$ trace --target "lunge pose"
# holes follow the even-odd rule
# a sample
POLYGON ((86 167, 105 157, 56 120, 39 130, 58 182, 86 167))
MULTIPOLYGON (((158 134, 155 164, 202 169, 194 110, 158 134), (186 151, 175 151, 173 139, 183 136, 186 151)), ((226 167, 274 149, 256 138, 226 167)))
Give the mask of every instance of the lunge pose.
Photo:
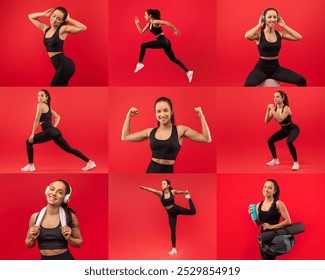
POLYGON ((96 167, 95 162, 91 160, 79 151, 71 147, 63 137, 61 131, 57 127, 60 121, 60 117, 51 107, 51 97, 48 91, 43 89, 38 92, 38 103, 36 112, 36 116, 34 122, 31 134, 29 138, 26 142, 27 153, 28 157, 28 164, 20 170, 27 172, 36 170, 34 163, 34 150, 33 145, 42 143, 47 142, 53 140, 55 144, 65 151, 76 156, 86 162, 86 166, 81 169, 86 171, 96 167), (42 132, 35 134, 39 125, 41 126, 42 132), (52 123, 52 116, 55 120, 53 125, 52 123))
POLYGON ((287 95, 282 91, 277 91, 274 95, 274 104, 268 104, 265 119, 265 123, 267 123, 273 118, 281 125, 281 129, 272 135, 268 140, 268 145, 272 155, 273 159, 266 164, 269 166, 280 164, 280 162, 277 156, 275 145, 275 142, 279 141, 285 138, 287 138, 286 142, 294 162, 292 168, 295 171, 299 170, 300 166, 298 162, 297 154, 296 149, 293 143, 299 135, 300 131, 298 126, 292 122, 292 116, 287 95))
POLYGON ((34 213, 30 218, 28 231, 25 241, 27 248, 31 248, 34 247, 37 241, 42 260, 72 260, 74 259, 69 250, 68 245, 78 248, 80 248, 83 242, 78 224, 78 220, 75 214, 75 211, 68 206, 68 202, 72 193, 72 189, 66 181, 62 180, 56 180, 47 187, 45 191, 47 206, 43 208, 40 212, 34 213))
MULTIPOLYGON (((257 226, 261 226, 261 232, 268 230, 273 230, 282 228, 291 224, 291 220, 285 204, 279 200, 280 193, 280 189, 278 183, 273 179, 268 179, 265 183, 263 188, 263 192, 264 200, 256 204, 256 209, 253 209, 249 205, 248 212, 250 214, 255 210, 257 214, 257 218, 254 222, 257 226)), ((261 255, 263 260, 274 260, 276 257, 269 255, 261 250, 261 255)))
POLYGON ((69 81, 75 71, 75 63, 69 58, 64 55, 63 48, 64 42, 68 34, 75 34, 84 31, 88 28, 83 24, 76 20, 71 18, 66 9, 62 7, 58 7, 54 9, 52 8, 44 12, 40 12, 29 14, 29 18, 33 24, 44 32, 44 39, 43 41, 47 52, 56 71, 50 85, 53 86, 68 86, 69 81), (41 17, 50 17, 50 26, 40 20, 41 17))
POLYGON ((245 82, 245 86, 257 86, 267 79, 273 79, 287 83, 294 84, 298 86, 306 86, 306 79, 302 76, 293 71, 279 65, 278 56, 280 51, 282 39, 293 41, 302 39, 302 36, 296 31, 289 27, 279 15, 277 10, 273 8, 267 8, 263 13, 259 20, 257 25, 245 33, 245 38, 256 42, 260 56, 260 58, 252 72, 250 73, 245 82), (277 23, 284 31, 277 31, 275 27, 277 23))
POLYGON ((159 197, 164 208, 165 208, 168 215, 170 229, 171 231, 171 236, 172 250, 168 253, 171 255, 177 254, 176 245, 176 233, 177 215, 196 215, 196 210, 193 202, 188 191, 189 190, 184 191, 174 190, 171 186, 170 180, 162 180, 161 185, 162 191, 160 191, 142 186, 140 188, 153 193, 159 197), (174 197, 175 194, 185 194, 185 198, 188 200, 190 209, 184 208, 175 204, 174 197))
POLYGON ((174 25, 167 21, 161 19, 160 11, 156 9, 148 9, 145 13, 144 18, 148 22, 143 29, 140 25, 140 21, 138 17, 135 17, 135 23, 137 28, 141 34, 149 30, 156 36, 156 40, 148 42, 141 44, 140 53, 138 63, 134 72, 138 72, 140 70, 144 67, 143 61, 145 54, 147 48, 156 49, 163 49, 166 54, 171 61, 175 63, 182 68, 185 72, 188 78, 189 83, 191 83, 193 75, 193 71, 190 71, 180 60, 176 58, 171 46, 171 43, 165 36, 162 29, 162 25, 165 25, 173 30, 176 36, 180 36, 180 32, 174 25))
POLYGON ((150 147, 152 151, 152 159, 147 169, 147 173, 173 173, 174 169, 173 166, 184 139, 184 137, 196 142, 210 142, 212 141, 208 125, 206 121, 201 108, 199 107, 195 108, 195 111, 200 119, 201 119, 202 133, 197 132, 187 126, 181 125, 175 125, 175 117, 171 100, 166 97, 161 97, 156 100, 154 107, 158 124, 157 128, 148 128, 138 132, 130 133, 130 126, 131 118, 138 114, 138 109, 133 107, 128 111, 122 130, 122 141, 137 142, 146 140, 150 140, 150 147))

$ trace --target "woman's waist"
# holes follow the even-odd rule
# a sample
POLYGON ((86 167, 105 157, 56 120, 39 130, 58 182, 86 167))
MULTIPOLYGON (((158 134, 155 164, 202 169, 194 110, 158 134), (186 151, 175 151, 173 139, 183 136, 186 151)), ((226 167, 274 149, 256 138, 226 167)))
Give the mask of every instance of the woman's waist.
POLYGON ((40 251, 41 255, 46 256, 53 256, 58 255, 64 253, 68 251, 68 248, 63 248, 65 249, 41 249, 40 251))
POLYGON ((63 51, 58 51, 60 52, 47 52, 50 58, 51 58, 58 55, 63 54, 63 51))
POLYGON ((159 164, 164 165, 173 165, 175 161, 175 160, 166 159, 152 158, 152 162, 153 161, 159 164))
POLYGON ((268 57, 264 56, 260 56, 261 59, 266 60, 278 60, 278 56, 274 56, 268 57))

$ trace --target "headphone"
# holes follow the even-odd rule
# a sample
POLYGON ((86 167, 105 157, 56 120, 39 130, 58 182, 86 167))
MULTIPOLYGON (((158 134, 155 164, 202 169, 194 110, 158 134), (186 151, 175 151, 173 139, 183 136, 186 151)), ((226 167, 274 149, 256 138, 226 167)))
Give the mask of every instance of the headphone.
POLYGON ((272 10, 274 10, 276 12, 277 16, 277 23, 280 19, 280 18, 279 14, 277 10, 273 8, 268 8, 264 10, 261 16, 262 23, 263 22, 265 22, 265 16, 267 12, 267 11, 272 10))
MULTIPOLYGON (((70 185, 67 184, 67 185, 69 188, 70 192, 65 195, 63 202, 66 203, 69 201, 72 193, 72 189, 70 185)), ((48 186, 47 186, 45 191, 45 195, 47 195, 50 190, 51 185, 52 187, 53 182, 48 186)), ((61 180, 57 180, 64 183, 65 185, 65 182, 61 180)))

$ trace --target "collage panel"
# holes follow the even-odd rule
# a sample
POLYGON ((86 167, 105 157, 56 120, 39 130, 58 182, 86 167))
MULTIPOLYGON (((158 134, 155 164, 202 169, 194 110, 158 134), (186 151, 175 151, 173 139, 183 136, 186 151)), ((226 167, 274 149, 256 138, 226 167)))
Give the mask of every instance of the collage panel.
POLYGON ((325 133, 323 108, 324 98, 323 88, 318 87, 304 88, 283 87, 279 88, 217 88, 217 127, 220 132, 221 136, 217 137, 218 173, 291 173, 295 159, 294 150, 300 167, 298 173, 323 173, 325 169, 324 158, 325 151, 323 141, 325 133), (288 104, 285 108, 290 108, 291 119, 290 124, 282 124, 274 118, 270 119, 268 123, 265 122, 266 113, 270 104, 277 104, 275 98, 281 92, 286 93, 288 104), (266 165, 274 158, 268 145, 274 143, 276 154, 280 163, 272 166, 266 165), (280 131, 286 132, 283 139, 274 139, 279 141, 273 142, 274 135, 280 131), (295 135, 295 126, 299 127, 295 135))
POLYGON ((0 260, 41 260, 41 253, 47 256, 51 250, 56 250, 65 251, 64 246, 59 249, 53 249, 54 244, 62 244, 62 239, 54 239, 56 233, 45 226, 46 224, 53 223, 60 223, 59 213, 55 214, 53 212, 58 206, 60 199, 60 194, 54 189, 47 190, 47 186, 53 186, 64 189, 63 183, 58 184, 58 180, 64 180, 69 186, 71 190, 71 195, 66 204, 75 211, 74 217, 78 220, 73 220, 77 225, 71 225, 72 232, 79 231, 80 236, 72 233, 73 241, 69 241, 68 249, 75 260, 106 260, 108 256, 108 212, 107 208, 108 202, 108 178, 107 174, 86 174, 88 175, 60 173, 52 174, 0 174, 0 178, 3 183, 1 188, 0 209, 0 217, 12 230, 2 230, 0 236, 3 241, 2 248, 0 252, 0 260), (39 233, 41 241, 37 244, 27 237, 29 230, 29 223, 31 219, 36 222, 34 213, 40 212, 46 206, 48 207, 42 220, 42 227, 39 233), (27 249, 27 244, 32 247, 27 249))
POLYGON ((212 0, 204 1, 204 9, 201 2, 194 0, 188 0, 184 6, 183 2, 170 0, 160 1, 149 1, 141 0, 129 1, 126 6, 124 1, 111 0, 109 4, 109 39, 110 45, 109 68, 109 86, 188 86, 190 81, 192 86, 215 86, 216 63, 214 63, 216 55, 216 2, 212 0), (158 10, 161 15, 153 17, 161 20, 159 27, 150 29, 148 25, 151 19, 145 20, 147 10, 158 10), (193 71, 191 79, 189 81, 189 71, 193 71), (141 67, 137 69, 137 63, 142 63, 141 67))
POLYGON ((264 188, 268 180, 272 179, 277 182, 279 191, 279 199, 285 207, 292 224, 302 223, 304 231, 293 235, 296 239, 291 251, 283 255, 277 257, 278 260, 320 260, 324 259, 323 253, 324 245, 320 243, 317 237, 324 229, 324 225, 320 222, 322 215, 322 204, 318 203, 324 196, 324 190, 323 185, 325 177, 324 174, 299 174, 293 175, 264 173, 266 174, 217 174, 218 193, 217 206, 217 232, 218 238, 217 245, 218 259, 229 260, 261 260, 260 246, 258 236, 261 232, 261 228, 255 225, 248 211, 250 204, 257 204, 263 201, 266 196, 264 188))
POLYGON ((86 167, 89 160, 95 162, 96 168, 90 171, 102 173, 107 173, 108 163, 107 147, 108 135, 108 118, 107 114, 108 100, 107 88, 89 88, 85 87, 63 88, 17 87, 0 87, 0 98, 2 106, 0 122, 4 138, 2 155, 6 158, 6 163, 2 168, 2 173, 21 173, 28 162, 33 162, 37 172, 73 172, 85 172, 81 169, 86 167), (40 121, 45 124, 37 126, 33 140, 29 139, 34 128, 36 115, 40 104, 43 106, 44 112, 48 111, 48 105, 44 103, 47 95, 51 98, 50 105, 52 112, 51 125, 46 126, 46 121, 40 121), (15 117, 7 118, 14 112, 15 117), (40 97, 44 99, 42 103, 39 103, 40 97))
MULTIPOLYGON (((145 173, 150 163, 151 158, 155 158, 154 153, 151 156, 150 145, 154 140, 148 141, 148 136, 153 128, 157 127, 157 121, 163 125, 171 120, 166 113, 158 113, 156 102, 160 97, 166 97, 171 101, 173 109, 172 115, 175 119, 175 124, 178 130, 178 138, 184 138, 179 152, 175 161, 174 168, 174 173, 216 173, 216 167, 216 128, 215 119, 216 97, 215 88, 204 87, 200 88, 193 88, 175 87, 171 88, 153 87, 155 88, 148 87, 144 88, 138 87, 115 87, 109 89, 109 164, 110 173, 145 173), (130 134, 139 132, 141 137, 125 137, 124 141, 121 140, 123 124, 124 125, 126 136, 128 131, 127 127, 128 125, 130 134), (178 127, 186 126, 187 132, 186 136, 178 127), (129 118, 130 110, 136 110, 133 116, 129 118), (196 133, 203 134, 210 134, 211 137, 204 137, 196 133), (213 138, 211 142, 206 142, 208 138, 213 138), (210 132, 206 132, 206 124, 210 132), (143 133, 146 135, 142 138, 143 133), (203 120, 202 113, 205 120, 203 120)), ((166 101, 157 103, 164 104, 169 108, 169 106, 166 101)), ((183 139, 178 139, 177 143, 183 139)))
POLYGON ((0 86, 66 86, 66 82, 70 86, 108 86, 108 1, 103 0, 91 1, 83 1, 82 5, 78 2, 71 0, 59 1, 51 0, 47 1, 33 0, 28 2, 14 1, 2 1, 1 8, 8 12, 4 13, 2 36, 7 39, 1 43, 2 57, 2 66, 0 70, 0 86), (57 22, 67 17, 64 15, 68 15, 68 25, 62 25, 57 32, 46 29, 51 26, 57 26, 57 22), (43 42, 45 30, 49 42, 45 41, 46 49, 43 42), (59 8, 53 14, 55 8, 59 8), (60 42, 52 41, 56 39, 60 42))
POLYGON ((109 180, 109 260, 211 260, 216 259, 216 174, 147 174, 111 174, 109 180), (169 186, 175 191, 174 198, 174 206, 169 210, 165 210, 164 207, 168 208, 167 201, 161 201, 159 194, 169 186), (184 191, 189 191, 190 199, 186 198, 184 191), (174 228, 176 232, 173 236, 174 228), (166 185, 167 179, 169 184, 166 185))
MULTIPOLYGON (((249 74, 253 69, 259 60, 259 56, 278 56, 279 64, 284 67, 293 71, 304 77, 307 81, 307 86, 324 86, 325 82, 323 76, 322 65, 325 59, 324 54, 316 51, 314 38, 317 38, 317 44, 324 44, 324 37, 320 36, 322 33, 322 15, 319 11, 323 10, 324 6, 323 1, 319 0, 314 0, 311 4, 303 3, 299 6, 295 0, 282 1, 278 0, 264 2, 266 1, 247 0, 243 6, 241 0, 231 0, 229 1, 217 1, 217 18, 216 22, 217 28, 217 56, 216 61, 217 67, 216 86, 244 86, 249 74), (283 19, 277 22, 274 28, 280 32, 286 32, 290 31, 295 37, 282 38, 281 43, 281 49, 278 55, 273 53, 267 54, 263 53, 259 54, 257 44, 254 39, 250 41, 245 38, 245 33, 254 28, 259 24, 259 20, 265 10, 272 7, 278 11, 278 16, 283 19), (240 7, 238 10, 233 7, 240 7), (315 50, 317 54, 315 57, 315 50)), ((289 86, 298 82, 292 79, 292 83, 285 82, 282 79, 281 86, 289 86)), ((284 79, 289 79, 287 74, 280 77, 284 79)), ((270 45, 270 53, 272 50, 273 39, 270 45)), ((248 80, 246 84, 253 85, 248 80)))

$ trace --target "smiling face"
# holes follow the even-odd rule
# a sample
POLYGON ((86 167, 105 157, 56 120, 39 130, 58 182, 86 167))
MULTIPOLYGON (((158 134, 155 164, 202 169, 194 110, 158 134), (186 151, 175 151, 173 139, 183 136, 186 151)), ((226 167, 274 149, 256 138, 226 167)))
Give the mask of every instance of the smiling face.
POLYGON ((173 116, 173 112, 170 107, 170 106, 167 102, 163 101, 159 101, 161 102, 156 103, 155 109, 156 117, 158 121, 159 124, 168 124, 171 120, 172 114, 173 116))
POLYGON ((277 190, 276 189, 274 183, 270 181, 266 181, 263 188, 263 195, 268 198, 273 198, 275 193, 276 193, 277 190))
POLYGON ((62 11, 58 10, 54 10, 54 11, 51 16, 50 19, 51 25, 54 27, 58 27, 64 22, 65 18, 64 13, 62 11))
POLYGON ((265 24, 270 27, 274 27, 277 23, 278 19, 278 15, 276 11, 271 9, 272 10, 268 10, 265 14, 265 24))
POLYGON ((48 204, 55 205, 61 205, 62 202, 64 202, 64 198, 67 193, 67 191, 66 187, 64 183, 60 181, 55 181, 50 185, 49 189, 46 194, 46 196, 48 204))
POLYGON ((47 103, 48 97, 44 91, 39 91, 38 94, 38 102, 43 103, 47 103))

